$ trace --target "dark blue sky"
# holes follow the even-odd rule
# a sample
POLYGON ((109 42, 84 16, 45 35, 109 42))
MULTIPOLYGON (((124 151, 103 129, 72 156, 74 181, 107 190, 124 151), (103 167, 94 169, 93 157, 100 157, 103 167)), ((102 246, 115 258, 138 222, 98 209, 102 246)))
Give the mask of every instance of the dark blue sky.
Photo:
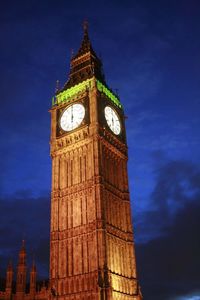
POLYGON ((101 56, 108 85, 113 89, 118 91, 127 116, 127 130, 129 150, 129 177, 134 220, 138 270, 144 298, 150 300, 195 300, 200 299, 200 254, 199 220, 200 210, 200 47, 200 4, 198 0, 162 1, 75 1, 9 1, 0 3, 0 77, 1 104, 0 115, 0 165, 1 169, 0 192, 0 275, 4 275, 8 259, 12 256, 15 264, 22 237, 26 238, 29 260, 35 252, 36 260, 41 278, 47 276, 48 268, 49 212, 50 197, 51 165, 49 154, 50 117, 48 112, 55 89, 55 83, 58 78, 62 86, 67 79, 71 49, 78 50, 82 37, 82 22, 86 17, 89 22, 89 33, 95 52, 101 56))

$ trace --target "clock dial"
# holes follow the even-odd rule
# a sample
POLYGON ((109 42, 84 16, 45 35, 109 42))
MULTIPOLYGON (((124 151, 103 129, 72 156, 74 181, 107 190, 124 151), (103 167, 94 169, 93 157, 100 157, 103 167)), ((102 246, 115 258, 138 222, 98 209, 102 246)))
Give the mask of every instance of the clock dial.
POLYGON ((60 119, 60 127, 65 131, 70 131, 76 128, 80 125, 83 120, 85 116, 85 109, 83 105, 79 103, 77 103, 70 106, 66 109, 64 111, 60 119))
POLYGON ((114 134, 119 135, 121 131, 121 124, 119 118, 117 114, 110 106, 106 106, 104 110, 105 116, 105 118, 109 127, 114 133, 114 134))

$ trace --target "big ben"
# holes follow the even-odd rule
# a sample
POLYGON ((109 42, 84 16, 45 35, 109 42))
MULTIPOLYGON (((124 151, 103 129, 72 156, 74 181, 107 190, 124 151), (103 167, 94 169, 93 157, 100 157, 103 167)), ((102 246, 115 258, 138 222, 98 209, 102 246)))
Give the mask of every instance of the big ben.
POLYGON ((138 300, 142 299, 137 277, 129 192, 128 184, 127 165, 128 160, 124 112, 123 108, 118 96, 107 86, 102 69, 102 64, 92 47, 88 34, 87 24, 85 23, 82 43, 78 51, 71 59, 69 77, 64 87, 56 91, 51 110, 51 136, 52 178, 51 209, 50 273, 50 282, 53 298, 65 300, 109 300, 113 299, 124 300, 138 300))

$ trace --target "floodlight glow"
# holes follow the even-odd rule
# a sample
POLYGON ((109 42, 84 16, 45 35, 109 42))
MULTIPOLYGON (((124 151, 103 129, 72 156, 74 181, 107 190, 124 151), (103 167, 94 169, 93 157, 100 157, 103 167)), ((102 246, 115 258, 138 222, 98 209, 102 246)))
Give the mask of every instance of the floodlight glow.
MULTIPOLYGON (((89 90, 93 87, 94 79, 92 78, 84 81, 68 89, 61 92, 54 97, 52 99, 52 106, 62 104, 60 103, 65 103, 71 100, 71 98, 84 91, 89 90)), ((117 106, 121 108, 122 108, 122 106, 119 99, 118 99, 116 95, 115 95, 103 84, 98 80, 96 78, 96 85, 98 90, 104 94, 117 106)))

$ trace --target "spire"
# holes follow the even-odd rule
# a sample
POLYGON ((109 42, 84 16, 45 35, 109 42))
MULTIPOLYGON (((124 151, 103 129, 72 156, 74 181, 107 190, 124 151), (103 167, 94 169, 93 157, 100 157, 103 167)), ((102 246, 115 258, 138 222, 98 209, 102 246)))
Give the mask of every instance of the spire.
POLYGON ((11 258, 8 264, 7 271, 7 272, 11 271, 12 273, 13 269, 12 262, 11 258))
POLYGON ((18 265, 26 265, 26 253, 25 244, 25 240, 22 240, 22 245, 20 250, 19 253, 18 265))
POLYGON ((23 294, 25 292, 26 280, 26 255, 25 244, 25 240, 22 240, 22 244, 21 248, 19 252, 18 264, 17 269, 16 287, 16 293, 21 295, 18 297, 22 297, 21 293, 23 294))
POLYGON ((30 293, 34 294, 36 291, 36 267, 34 257, 33 259, 32 266, 30 272, 30 293))
POLYGON ((21 250, 24 251, 25 251, 25 240, 23 238, 22 243, 21 250))
POLYGON ((10 259, 7 269, 6 276, 6 294, 8 297, 8 299, 10 299, 12 291, 13 274, 13 269, 12 262, 10 259))
POLYGON ((104 73, 103 75, 102 68, 102 63, 101 61, 96 54, 92 47, 88 32, 88 22, 84 20, 83 25, 83 36, 81 44, 79 49, 77 53, 71 57, 70 70, 69 78, 67 82, 65 84, 63 89, 58 92, 65 90, 74 86, 84 81, 93 77, 94 76, 103 83, 105 84, 104 73))
POLYGON ((33 258, 31 270, 31 272, 36 272, 36 268, 35 259, 33 256, 33 258))
POLYGON ((97 58, 97 56, 95 52, 92 47, 89 36, 88 31, 89 25, 88 27, 88 22, 85 20, 83 23, 83 37, 80 48, 79 49, 76 55, 72 57, 74 58, 73 59, 77 58, 89 52, 97 58))
POLYGON ((25 240, 22 240, 22 244, 21 248, 19 252, 19 257, 25 255, 26 255, 25 242, 25 240))

